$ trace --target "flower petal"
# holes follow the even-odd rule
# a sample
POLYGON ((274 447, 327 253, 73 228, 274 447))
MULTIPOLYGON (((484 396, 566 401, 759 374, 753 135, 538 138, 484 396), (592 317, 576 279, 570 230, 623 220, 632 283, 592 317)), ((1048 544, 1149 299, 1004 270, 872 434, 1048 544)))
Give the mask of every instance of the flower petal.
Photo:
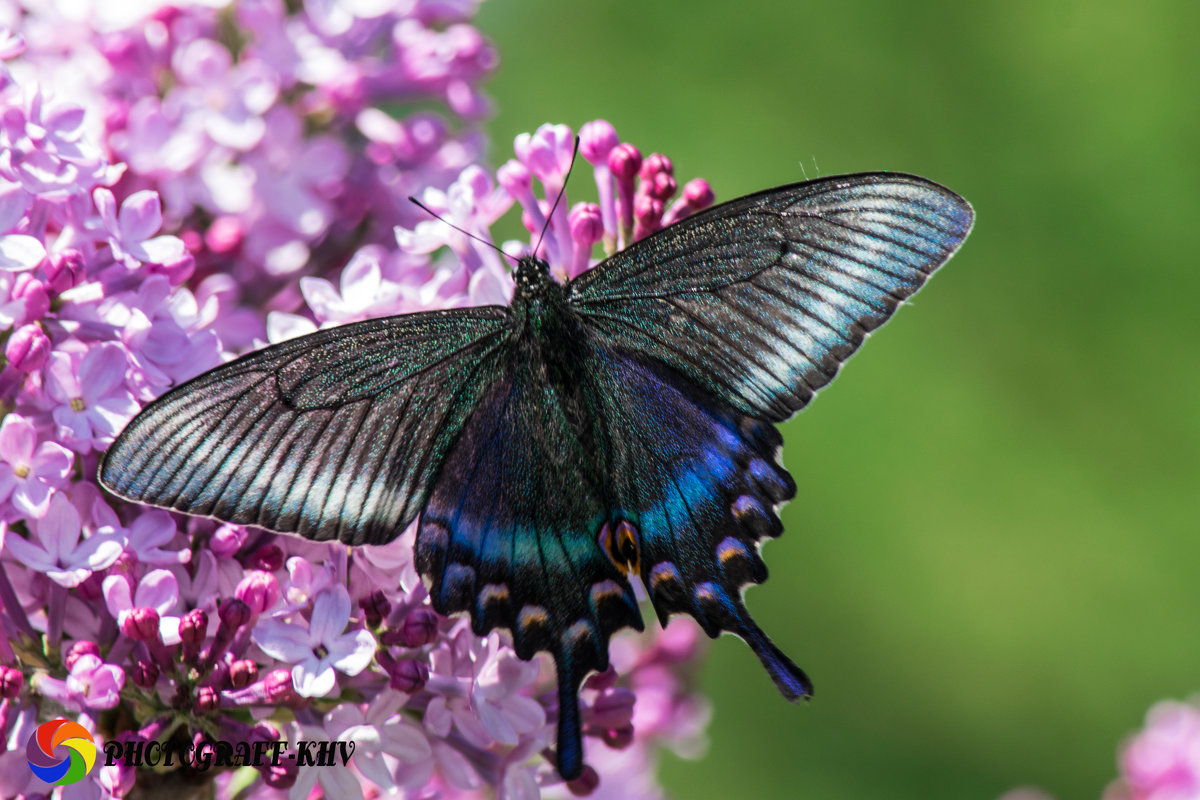
POLYGON ((254 642, 268 655, 281 661, 295 662, 312 657, 312 645, 308 630, 298 625, 284 623, 274 619, 261 619, 254 627, 252 638, 254 642))
POLYGON ((336 669, 350 676, 357 675, 371 663, 377 648, 376 640, 372 634, 365 630, 360 629, 339 637, 332 642, 328 643, 328 658, 336 669))
POLYGON ((151 190, 142 190, 129 196, 121 205, 118 222, 120 237, 124 243, 129 245, 146 240, 158 232, 162 225, 161 202, 157 193, 151 190))
POLYGON ((27 464, 32 460, 37 436, 33 425, 25 418, 17 414, 8 414, 0 426, 0 457, 12 464, 27 464))
POLYGON ((292 674, 293 680, 297 693, 305 697, 322 697, 330 694, 336 688, 336 672, 326 660, 310 657, 293 667, 292 674))
POLYGON ((172 610, 178 601, 178 582, 173 573, 164 569, 156 569, 146 574, 140 581, 135 594, 134 605, 138 607, 154 607, 161 617, 172 610))
POLYGON ((310 625, 311 642, 332 646, 334 642, 344 631, 349 620, 350 610, 350 599, 347 589, 339 584, 328 588, 320 592, 315 599, 310 625))
POLYGON ((35 269, 46 257, 46 251, 42 242, 32 236, 21 234, 0 235, 0 269, 14 272, 35 269))

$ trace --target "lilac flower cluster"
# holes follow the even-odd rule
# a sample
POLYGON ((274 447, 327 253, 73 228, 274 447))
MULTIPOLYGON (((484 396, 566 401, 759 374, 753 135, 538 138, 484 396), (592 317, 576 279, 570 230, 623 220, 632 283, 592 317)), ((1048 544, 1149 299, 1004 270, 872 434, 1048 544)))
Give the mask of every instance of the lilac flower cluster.
MULTIPOLYGON (((1189 702, 1169 700, 1158 702, 1147 713, 1145 727, 1122 743, 1118 758, 1120 777, 1109 785, 1102 794, 1102 800, 1192 800, 1200 796, 1200 696, 1189 702)), ((1052 796, 1032 787, 1010 791, 998 800, 1055 800, 1052 796)))
MULTIPOLYGON (((466 621, 436 616, 412 563, 412 529, 390 545, 347 549, 127 504, 101 492, 94 479, 99 455, 137 410, 165 389, 256 345, 367 317, 438 307, 508 301, 511 266, 496 251, 411 207, 409 193, 462 230, 489 240, 489 227, 516 202, 557 277, 568 278, 596 263, 595 244, 610 252, 712 202, 703 180, 678 188, 668 158, 642 155, 600 120, 583 126, 581 153, 593 169, 598 201, 552 207, 570 164, 574 136, 566 126, 546 126, 516 141, 516 156, 494 175, 476 163, 482 142, 472 125, 487 108, 478 86, 496 59, 488 43, 467 23, 474 2, 337 0, 174 3, 17 4, 0 2, 0 528, 0 797, 114 797, 209 775, 221 796, 502 796, 659 797, 653 771, 660 747, 696 753, 708 710, 685 676, 699 645, 695 626, 680 620, 659 636, 617 636, 610 670, 587 681, 582 699, 589 768, 565 787, 551 764, 556 699, 548 664, 519 661, 502 633, 477 638, 466 621), (34 779, 25 762, 25 744, 40 722, 64 716, 77 720, 103 742, 190 744, 200 741, 354 740, 357 749, 345 766, 298 768, 293 764, 204 771, 194 762, 169 771, 98 765, 79 785, 52 788, 34 779), (403 112, 407 103, 444 110, 403 112)), ((530 251, 530 241, 503 245, 514 256, 530 251)))

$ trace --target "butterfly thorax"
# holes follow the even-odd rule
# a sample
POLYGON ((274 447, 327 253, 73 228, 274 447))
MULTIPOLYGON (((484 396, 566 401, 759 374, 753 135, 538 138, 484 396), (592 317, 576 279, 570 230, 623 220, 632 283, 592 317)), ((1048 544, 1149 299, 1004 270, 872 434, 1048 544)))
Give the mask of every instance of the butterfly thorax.
POLYGON ((514 292, 511 308, 516 336, 538 347, 554 342, 564 336, 570 336, 574 314, 567 303, 565 287, 557 282, 550 274, 548 262, 533 256, 527 256, 520 259, 514 273, 514 292))

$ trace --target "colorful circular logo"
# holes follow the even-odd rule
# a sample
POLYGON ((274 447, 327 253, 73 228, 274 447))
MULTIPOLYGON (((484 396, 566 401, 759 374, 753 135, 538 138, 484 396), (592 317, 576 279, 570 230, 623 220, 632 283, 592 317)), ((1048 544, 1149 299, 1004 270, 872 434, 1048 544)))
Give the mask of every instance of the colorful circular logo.
POLYGON ((96 759, 97 751, 92 735, 79 723, 64 719, 55 719, 40 725, 27 742, 27 756, 30 767, 36 777, 49 784, 60 785, 73 784, 83 779, 92 769, 96 759), (60 746, 67 749, 60 760, 57 756, 60 746))

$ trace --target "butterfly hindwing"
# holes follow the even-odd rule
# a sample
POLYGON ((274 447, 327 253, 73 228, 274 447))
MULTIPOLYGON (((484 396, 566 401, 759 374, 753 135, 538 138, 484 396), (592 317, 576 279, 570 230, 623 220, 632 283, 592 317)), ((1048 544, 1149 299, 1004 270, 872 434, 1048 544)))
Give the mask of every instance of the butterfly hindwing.
POLYGON ((636 538, 637 569, 663 625, 672 613, 684 612, 694 617, 711 637, 725 630, 741 637, 752 647, 783 694, 793 700, 812 694, 811 682, 753 622, 741 599, 744 585, 764 582, 768 572, 758 553, 761 541, 783 531, 774 507, 795 496, 795 483, 776 459, 782 440, 773 425, 742 415, 667 366, 634 355, 602 350, 590 373, 599 407, 592 418, 612 444, 610 467, 615 492, 636 538))
POLYGON ((504 307, 483 307, 432 312, 369 320, 322 331, 258 351, 202 375, 155 400, 118 436, 101 463, 100 480, 109 490, 128 499, 322 540, 336 538, 350 544, 391 541, 420 511, 432 475, 484 387, 481 376, 502 343, 509 320, 504 307))
POLYGON ((806 182, 755 194, 708 209, 633 245, 571 282, 570 302, 608 346, 640 353, 669 365, 746 415, 781 422, 805 405, 836 373, 841 363, 951 256, 968 234, 974 215, 969 205, 955 193, 925 179, 901 174, 867 173, 806 182))
POLYGON ((536 359, 519 356, 492 372, 487 390, 446 459, 428 499, 418 531, 416 553, 418 569, 430 578, 433 605, 440 613, 469 612, 475 632, 481 635, 499 626, 511 630, 516 653, 525 660, 544 650, 554 657, 559 688, 558 761, 561 774, 575 778, 582 768, 582 742, 577 693, 586 673, 607 669, 609 636, 620 627, 643 628, 630 583, 597 542, 610 502, 606 476, 585 428, 579 426, 587 403, 578 380, 546 380, 536 359))

